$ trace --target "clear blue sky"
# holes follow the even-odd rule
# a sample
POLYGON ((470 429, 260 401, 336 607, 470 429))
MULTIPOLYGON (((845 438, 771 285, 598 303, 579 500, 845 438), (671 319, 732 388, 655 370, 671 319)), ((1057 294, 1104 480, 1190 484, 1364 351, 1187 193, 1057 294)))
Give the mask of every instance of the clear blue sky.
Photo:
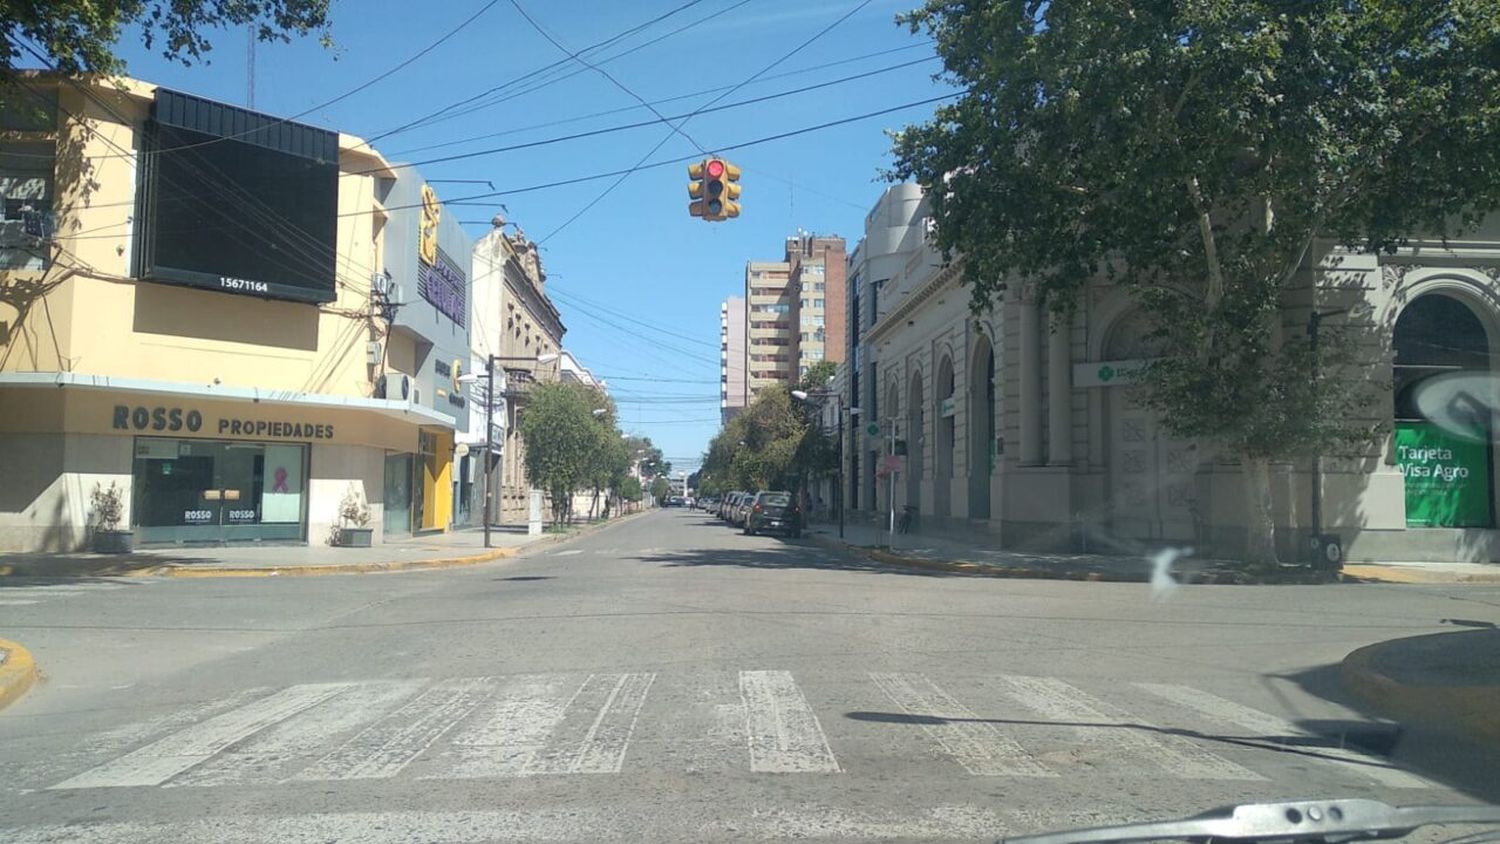
MULTIPOLYGON (((718 306, 723 297, 742 291, 744 261, 779 259, 784 238, 799 228, 858 241, 865 213, 883 188, 878 172, 890 163, 887 130, 930 116, 934 105, 921 106, 724 154, 743 169, 742 217, 709 225, 688 216, 684 165, 637 171, 565 229, 558 229, 612 183, 614 178, 449 205, 476 237, 504 202, 508 217, 543 245, 551 292, 568 328, 563 344, 605 380, 620 407, 622 428, 651 437, 678 468, 693 469, 718 425, 718 306)), ((331 50, 313 40, 257 46, 256 109, 281 117, 306 113, 302 121, 369 138, 509 82, 500 95, 521 93, 515 79, 566 57, 503 0, 430 52, 381 81, 331 106, 315 108, 413 57, 486 5, 486 0, 447 0, 418 4, 395 0, 334 0, 331 50)), ((951 89, 931 78, 940 67, 927 40, 892 21, 919 0, 873 1, 774 69, 740 89, 719 102, 732 103, 921 59, 925 62, 822 89, 692 118, 683 131, 709 150, 937 96, 951 89), (820 69, 808 68, 897 48, 905 49, 820 69)), ((860 0, 704 0, 587 57, 645 100, 653 101, 739 84, 860 4, 860 0), (704 17, 701 24, 611 62, 605 59, 704 17)), ((655 115, 599 73, 571 61, 526 85, 576 74, 495 104, 496 95, 475 100, 476 110, 381 138, 375 145, 392 161, 415 161, 652 119, 655 115), (572 120, 615 108, 629 110, 583 120, 572 120)), ((488 180, 500 192, 631 167, 671 130, 653 126, 420 167, 427 179, 488 180)), ((120 47, 133 76, 222 101, 243 104, 247 96, 245 32, 221 32, 207 64, 185 68, 147 51, 131 32, 120 47)), ((689 0, 640 0, 634 3, 521 0, 522 7, 559 42, 574 52, 684 5, 689 0)), ((723 92, 688 97, 656 106, 667 117, 692 112, 723 92)), ((690 141, 674 134, 648 161, 661 161, 698 153, 690 141)), ((445 202, 490 190, 485 184, 435 184, 445 202)))

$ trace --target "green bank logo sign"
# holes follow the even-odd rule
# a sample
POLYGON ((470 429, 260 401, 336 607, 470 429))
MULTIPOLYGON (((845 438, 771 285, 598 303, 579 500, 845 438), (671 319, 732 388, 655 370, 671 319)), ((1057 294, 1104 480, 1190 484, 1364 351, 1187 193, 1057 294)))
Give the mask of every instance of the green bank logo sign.
MULTIPOLYGON (((202 431, 205 421, 201 412, 195 409, 159 406, 154 407, 115 405, 113 409, 112 428, 116 430, 127 430, 171 433, 185 431, 195 433, 202 431)), ((238 419, 222 416, 216 420, 217 435, 300 440, 333 439, 335 430, 334 425, 293 420, 238 419)))
POLYGON ((1431 422, 1396 422, 1394 443, 1398 466, 1404 478, 1407 527, 1488 527, 1492 524, 1489 476, 1489 453, 1484 436, 1464 437, 1431 422))

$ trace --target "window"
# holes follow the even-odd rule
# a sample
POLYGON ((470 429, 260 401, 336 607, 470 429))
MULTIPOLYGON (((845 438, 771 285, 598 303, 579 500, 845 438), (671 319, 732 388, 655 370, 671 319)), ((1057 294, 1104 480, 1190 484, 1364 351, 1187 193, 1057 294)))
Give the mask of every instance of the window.
POLYGON ((47 265, 47 249, 40 246, 39 241, 49 233, 52 226, 54 189, 53 180, 55 145, 52 141, 39 142, 0 142, 0 269, 44 269, 47 265))
POLYGON ((825 305, 825 300, 822 298, 817 298, 813 300, 814 308, 823 308, 825 305))
POLYGON ((810 333, 805 331, 800 333, 800 340, 805 342, 809 340, 810 336, 810 333))

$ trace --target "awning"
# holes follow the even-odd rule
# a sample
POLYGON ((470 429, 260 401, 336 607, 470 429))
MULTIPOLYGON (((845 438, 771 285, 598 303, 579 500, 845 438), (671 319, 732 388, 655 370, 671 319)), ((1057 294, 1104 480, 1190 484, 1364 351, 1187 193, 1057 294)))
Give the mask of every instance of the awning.
POLYGON ((0 373, 0 387, 45 388, 43 387, 125 391, 146 394, 205 399, 235 400, 296 407, 366 410, 415 424, 432 425, 453 429, 453 419, 433 409, 403 401, 246 387, 186 384, 159 380, 62 372, 14 373, 0 373))

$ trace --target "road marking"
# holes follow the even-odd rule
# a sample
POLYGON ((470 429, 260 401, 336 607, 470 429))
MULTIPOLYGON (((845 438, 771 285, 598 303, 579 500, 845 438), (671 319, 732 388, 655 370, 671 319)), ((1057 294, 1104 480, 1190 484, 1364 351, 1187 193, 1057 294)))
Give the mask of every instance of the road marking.
POLYGON ((315 781, 389 778, 396 775, 488 697, 494 687, 494 679, 481 677, 444 680, 434 684, 413 699, 362 731, 287 781, 315 781))
POLYGON ((343 691, 349 685, 336 683, 294 686, 171 734, 153 743, 50 787, 62 789, 144 786, 158 785, 208 759, 235 743, 343 691))
POLYGON ((883 693, 906 714, 918 719, 935 719, 937 723, 922 723, 923 730, 941 746, 943 750, 973 775, 1051 777, 1058 775, 1043 766, 1017 743, 983 720, 921 674, 873 673, 869 675, 883 693))
POLYGON ((312 755, 322 746, 381 717, 398 704, 413 696, 427 683, 423 680, 361 682, 342 693, 268 728, 173 779, 167 786, 215 786, 235 784, 268 784, 280 781, 288 765, 312 755))
POLYGON ((568 550, 556 552, 550 556, 559 557, 565 557, 579 555, 585 552, 581 550, 575 549, 573 550, 568 550))
POLYGON ((547 742, 524 767, 522 775, 573 773, 619 773, 643 704, 656 675, 652 673, 593 674, 582 684, 567 705, 562 718, 556 723, 547 742))
POLYGON ((740 671, 739 678, 752 771, 765 773, 840 772, 840 767, 831 750, 819 721, 788 671, 740 671))
POLYGON ((29 605, 39 603, 39 600, 32 600, 10 599, 0 598, 0 606, 16 606, 29 605))
POLYGON ((1049 720, 1067 723, 1081 742, 1107 746, 1126 762, 1145 760, 1170 777, 1188 779, 1265 780, 1262 776, 1203 749, 1183 737, 1169 734, 1057 678, 1009 675, 999 678, 1002 691, 1023 706, 1049 720))
POLYGON ((527 767, 544 747, 557 724, 561 722, 570 701, 579 688, 564 675, 530 675, 507 679, 493 698, 480 708, 483 717, 475 716, 472 725, 453 734, 449 740, 450 749, 443 755, 450 769, 442 773, 430 774, 423 778, 474 778, 520 776, 527 775, 527 767))
MULTIPOLYGON (((1195 688, 1173 684, 1135 683, 1136 687, 1172 703, 1186 707, 1211 720, 1226 722, 1260 735, 1247 738, 1270 743, 1294 739, 1318 738, 1312 733, 1304 730, 1287 720, 1195 688)), ((1431 788, 1436 786, 1429 781, 1388 765, 1374 756, 1345 748, 1301 744, 1297 749, 1328 760, 1351 763, 1349 768, 1388 787, 1409 788, 1431 788)))

